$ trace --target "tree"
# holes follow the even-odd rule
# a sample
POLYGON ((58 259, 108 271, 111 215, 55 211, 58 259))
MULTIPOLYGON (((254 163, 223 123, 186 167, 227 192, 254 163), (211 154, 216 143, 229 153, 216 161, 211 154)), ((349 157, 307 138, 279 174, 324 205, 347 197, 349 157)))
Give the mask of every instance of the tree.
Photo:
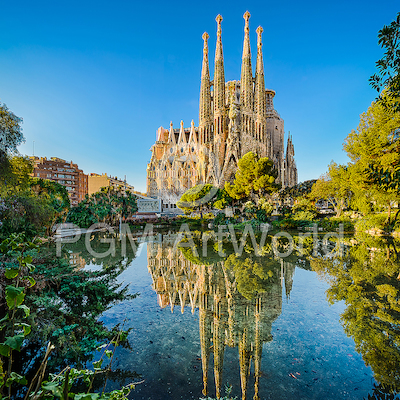
POLYGON ((380 93, 383 89, 387 89, 387 97, 380 95, 379 99, 386 108, 391 108, 395 111, 400 112, 400 105, 399 101, 391 103, 388 99, 400 98, 400 11, 395 20, 388 26, 385 25, 378 33, 378 43, 385 51, 384 56, 376 62, 376 66, 379 72, 370 77, 370 85, 380 93))
POLYGON ((28 189, 30 186, 32 179, 30 175, 33 170, 33 164, 31 160, 26 156, 19 156, 21 155, 11 156, 5 153, 2 164, 0 162, 0 193, 4 195, 17 192, 28 189))
POLYGON ((315 199, 324 199, 331 203, 336 213, 336 217, 339 217, 348 206, 350 202, 352 194, 350 178, 350 174, 347 166, 339 165, 332 161, 328 168, 328 173, 321 176, 313 186, 310 194, 310 198, 315 199))
POLYGON ((14 113, 9 110, 6 105, 0 103, 0 157, 2 157, 6 154, 10 154, 17 153, 17 147, 25 141, 22 132, 21 124, 22 122, 22 118, 17 117, 14 113))
POLYGON ((288 198, 294 199, 308 195, 311 191, 312 190, 312 186, 316 183, 317 179, 312 179, 314 180, 309 180, 302 182, 299 183, 294 186, 290 187, 286 187, 286 188, 279 191, 279 197, 281 202, 283 202, 288 198))
MULTIPOLYGON (((177 207, 181 209, 186 213, 189 213, 195 211, 206 211, 211 208, 214 202, 217 198, 218 192, 219 189, 210 184, 202 184, 194 186, 185 192, 177 203, 177 207)), ((221 204, 222 207, 222 201, 221 204)))
POLYGON ((68 212, 70 208, 70 201, 68 193, 65 187, 57 182, 43 179, 33 178, 31 185, 31 190, 39 197, 46 199, 48 202, 50 207, 54 210, 54 214, 51 223, 49 227, 50 228, 56 223, 65 222, 68 212))
POLYGON ((137 203, 135 195, 128 191, 125 194, 120 188, 116 189, 112 187, 103 187, 97 192, 88 197, 75 207, 71 208, 67 218, 67 222, 71 222, 81 227, 88 227, 94 223, 100 222, 103 223, 107 223, 116 226, 119 222, 120 218, 128 218, 137 212, 137 203))
MULTIPOLYGON (((398 172, 400 168, 400 112, 396 112, 393 107, 386 107, 381 101, 374 101, 366 112, 361 115, 360 123, 356 131, 353 130, 347 137, 344 144, 344 149, 352 161, 355 174, 355 186, 363 188, 373 200, 388 207, 388 221, 389 223, 391 212, 391 202, 399 200, 399 189, 398 172)), ((394 99, 389 99, 387 93, 383 93, 383 99, 390 103, 395 103, 394 99)))
POLYGON ((235 175, 234 183, 232 184, 228 182, 225 183, 225 189, 231 198, 239 200, 256 200, 277 191, 279 189, 279 185, 275 182, 278 174, 274 167, 273 163, 268 157, 259 158, 254 152, 249 152, 242 157, 238 162, 238 169, 235 175))

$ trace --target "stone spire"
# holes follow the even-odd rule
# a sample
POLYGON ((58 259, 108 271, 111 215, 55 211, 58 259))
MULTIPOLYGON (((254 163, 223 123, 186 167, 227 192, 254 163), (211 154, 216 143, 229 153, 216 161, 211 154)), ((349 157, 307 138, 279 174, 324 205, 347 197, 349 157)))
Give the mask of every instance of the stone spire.
POLYGON ((266 117, 266 94, 265 89, 264 70, 262 48, 262 40, 261 36, 264 29, 260 26, 256 29, 257 35, 257 59, 255 79, 255 89, 254 110, 257 116, 262 119, 266 117))
POLYGON ((209 36, 207 32, 205 32, 202 37, 204 41, 203 52, 203 58, 201 78, 200 98, 199 115, 199 126, 203 127, 205 125, 210 122, 211 118, 212 118, 211 101, 210 76, 209 69, 208 46, 208 40, 209 36))
MULTIPOLYGON (((221 23, 223 19, 221 15, 217 15, 216 20, 218 25, 217 32, 217 38, 215 58, 214 85, 214 115, 215 121, 218 116, 224 116, 225 112, 225 83, 224 70, 223 55, 221 33, 221 23)), ((215 128, 215 133, 223 133, 222 124, 218 127, 217 125, 215 128)))
POLYGON ((169 133, 168 142, 173 144, 174 146, 176 143, 175 136, 173 126, 172 120, 170 123, 170 128, 169 133))
POLYGON ((184 127, 184 123, 182 119, 180 125, 180 130, 178 140, 178 145, 182 144, 186 144, 186 139, 184 127))
POLYGON ((245 34, 244 39, 242 60, 241 77, 241 103, 244 111, 252 111, 253 107, 253 80, 251 62, 251 55, 249 33, 249 22, 250 14, 247 10, 243 17, 245 20, 245 26, 244 30, 245 34))

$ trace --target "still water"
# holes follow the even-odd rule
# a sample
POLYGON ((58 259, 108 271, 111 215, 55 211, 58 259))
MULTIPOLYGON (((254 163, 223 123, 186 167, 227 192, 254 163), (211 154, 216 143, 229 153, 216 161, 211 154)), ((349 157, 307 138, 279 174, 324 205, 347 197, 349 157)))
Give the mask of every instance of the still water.
MULTIPOLYGON (((130 293, 140 293, 139 297, 115 305, 102 315, 101 320, 109 329, 125 320, 124 328, 132 328, 128 338, 132 350, 118 348, 113 368, 138 374, 136 381, 143 381, 131 394, 132 399, 194 399, 224 396, 226 384, 232 387, 231 395, 241 399, 348 399, 379 398, 380 383, 397 388, 400 355, 398 321, 400 311, 398 277, 400 270, 396 252, 384 250, 385 243, 346 239, 340 253, 333 251, 327 255, 315 251, 315 246, 282 258, 271 250, 271 241, 267 239, 262 256, 256 256, 250 243, 239 256, 225 243, 225 254, 218 254, 216 243, 208 243, 208 254, 201 254, 201 241, 194 242, 200 252, 193 254, 193 249, 176 247, 177 234, 155 234, 138 245, 138 249, 118 279, 129 284, 130 293), (378 279, 377 288, 370 285, 378 279)), ((130 382, 121 378, 108 384, 109 391, 130 382)), ((72 257, 79 264, 80 257, 75 245, 72 257)), ((89 264, 85 268, 100 268, 89 264)))

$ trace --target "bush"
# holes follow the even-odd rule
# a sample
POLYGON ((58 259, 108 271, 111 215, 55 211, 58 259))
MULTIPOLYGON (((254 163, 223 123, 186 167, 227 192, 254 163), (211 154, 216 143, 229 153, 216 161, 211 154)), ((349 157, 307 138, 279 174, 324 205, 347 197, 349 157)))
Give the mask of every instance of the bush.
POLYGON ((320 223, 320 226, 326 231, 332 231, 336 230, 340 228, 340 224, 343 224, 343 230, 346 232, 351 232, 355 230, 355 224, 349 217, 343 216, 339 217, 335 217, 327 218, 323 219, 320 223))
POLYGON ((388 228, 387 225, 387 213, 377 213, 379 214, 374 214, 368 215, 361 219, 356 222, 355 227, 356 231, 364 232, 374 228, 380 229, 384 230, 388 228))

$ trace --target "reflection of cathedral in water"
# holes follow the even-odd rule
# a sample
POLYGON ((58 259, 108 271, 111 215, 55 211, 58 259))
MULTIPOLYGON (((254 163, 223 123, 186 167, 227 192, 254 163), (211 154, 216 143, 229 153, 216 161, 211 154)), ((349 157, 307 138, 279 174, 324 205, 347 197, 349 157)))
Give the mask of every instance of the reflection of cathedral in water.
POLYGON ((284 285, 287 297, 290 293, 295 266, 280 259, 277 260, 276 277, 276 283, 271 286, 267 292, 260 293, 249 301, 239 293, 233 271, 226 269, 223 261, 208 265, 196 265, 186 259, 178 249, 175 253, 173 245, 177 235, 164 235, 162 242, 148 243, 148 266, 153 282, 153 288, 157 293, 160 307, 170 306, 173 312, 174 306, 180 306, 182 314, 186 305, 191 308, 193 314, 197 307, 199 311, 199 324, 204 388, 202 393, 207 396, 208 374, 208 368, 212 352, 214 360, 214 375, 217 399, 221 396, 223 363, 225 346, 238 347, 239 353, 241 387, 242 391, 242 399, 246 399, 248 383, 252 361, 254 366, 255 393, 253 399, 259 399, 259 381, 261 374, 261 367, 262 347, 264 343, 272 340, 271 330, 272 324, 282 312, 282 289, 284 285))

